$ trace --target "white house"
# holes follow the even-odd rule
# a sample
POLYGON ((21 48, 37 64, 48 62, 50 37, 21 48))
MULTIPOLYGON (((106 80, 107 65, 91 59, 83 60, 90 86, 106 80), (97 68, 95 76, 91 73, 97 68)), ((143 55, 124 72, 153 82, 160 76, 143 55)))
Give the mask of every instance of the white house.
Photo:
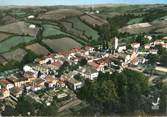
POLYGON ((87 78, 91 80, 95 80, 98 76, 99 74, 97 70, 90 67, 91 66, 87 66, 81 70, 80 74, 86 78, 87 78))
POLYGON ((118 50, 119 53, 127 49, 125 45, 121 46, 120 47, 119 45, 118 50))
POLYGON ((83 86, 83 82, 77 80, 73 78, 69 78, 67 82, 69 87, 75 91, 76 90, 82 87, 83 86))
POLYGON ((132 43, 131 46, 132 48, 137 49, 140 47, 140 43, 132 43))
POLYGON ((33 15, 31 15, 26 18, 31 19, 35 18, 35 16, 33 15))
POLYGON ((31 29, 35 29, 36 27, 36 25, 32 24, 30 24, 29 27, 31 29))
POLYGON ((152 36, 145 35, 144 38, 147 38, 148 40, 152 40, 152 36))

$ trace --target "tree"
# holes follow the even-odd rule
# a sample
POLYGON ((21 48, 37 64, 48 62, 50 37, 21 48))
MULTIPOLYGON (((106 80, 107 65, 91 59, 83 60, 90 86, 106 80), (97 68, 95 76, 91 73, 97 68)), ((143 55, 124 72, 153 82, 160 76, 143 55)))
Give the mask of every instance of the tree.
POLYGON ((56 116, 57 114, 57 108, 58 110, 57 104, 54 100, 53 103, 49 106, 44 106, 41 111, 43 113, 40 115, 45 116, 56 116))
POLYGON ((109 43, 111 36, 110 30, 110 26, 108 24, 104 24, 104 25, 97 28, 100 36, 99 39, 100 39, 99 42, 100 40, 103 47, 103 49, 105 49, 109 47, 108 43, 109 43))
POLYGON ((164 48, 160 45, 156 45, 155 48, 158 49, 158 54, 160 55, 164 53, 165 53, 166 49, 164 48))
POLYGON ((31 98, 27 96, 21 96, 18 100, 18 102, 16 106, 15 111, 17 114, 17 115, 21 114, 23 116, 27 116, 28 115, 28 111, 29 112, 31 116, 37 115, 41 115, 41 111, 40 111, 43 106, 42 104, 37 102, 31 98))
POLYGON ((157 61, 158 61, 158 56, 154 54, 150 54, 146 57, 148 58, 148 63, 152 65, 153 66, 155 66, 157 61))
POLYGON ((163 52, 160 56, 160 62, 163 66, 167 67, 167 51, 163 52))
POLYGON ((136 36, 136 40, 134 40, 142 45, 149 43, 149 40, 146 38, 144 38, 143 34, 140 34, 136 36))
POLYGON ((69 64, 66 60, 61 66, 58 71, 58 76, 61 76, 64 72, 69 71, 69 64))
POLYGON ((97 80, 93 82, 86 80, 85 85, 80 89, 78 93, 78 97, 89 102, 93 111, 103 113, 101 114, 122 113, 126 113, 130 112, 132 113, 136 111, 137 110, 141 110, 141 111, 145 108, 143 107, 144 101, 143 103, 144 99, 143 97, 148 93, 148 78, 146 77, 141 73, 134 71, 129 70, 125 70, 121 73, 114 73, 111 75, 108 73, 104 73, 100 72, 97 80))
POLYGON ((33 52, 29 50, 27 51, 28 53, 23 57, 25 58, 23 58, 21 63, 23 64, 21 65, 25 65, 25 64, 33 62, 34 60, 35 59, 40 56, 37 55, 33 52))
POLYGON ((87 60, 84 58, 82 58, 79 63, 81 67, 82 66, 83 66, 87 64, 87 60))

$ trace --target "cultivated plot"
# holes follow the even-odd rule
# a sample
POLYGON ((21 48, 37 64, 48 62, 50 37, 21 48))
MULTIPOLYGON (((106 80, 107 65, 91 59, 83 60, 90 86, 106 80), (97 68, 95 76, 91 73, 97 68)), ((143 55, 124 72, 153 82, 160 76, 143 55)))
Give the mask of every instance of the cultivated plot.
POLYGON ((64 51, 74 48, 78 48, 79 46, 79 49, 82 45, 77 42, 71 38, 67 37, 63 37, 65 38, 53 39, 47 39, 42 41, 53 50, 56 52, 64 51))

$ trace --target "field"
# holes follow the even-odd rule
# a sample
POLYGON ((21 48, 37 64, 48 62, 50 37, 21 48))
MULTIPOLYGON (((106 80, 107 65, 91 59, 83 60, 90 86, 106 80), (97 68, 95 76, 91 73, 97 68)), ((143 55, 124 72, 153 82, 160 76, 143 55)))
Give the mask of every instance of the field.
POLYGON ((120 29, 119 28, 119 32, 123 32, 122 33, 126 32, 132 34, 137 34, 147 32, 149 32, 155 28, 149 23, 139 23, 137 24, 129 25, 124 27, 120 29))
MULTIPOLYGON (((145 33, 149 32, 153 31, 151 32, 156 32, 167 33, 167 20, 155 20, 149 23, 148 22, 144 23, 137 23, 123 27, 124 28, 119 29, 120 32, 127 32, 131 34, 137 34, 142 33, 146 32, 145 33)), ((133 20, 130 20, 131 24, 133 20)), ((142 19, 138 19, 136 20, 140 20, 142 19)))
POLYGON ((23 58, 26 54, 27 52, 25 50, 18 48, 18 49, 11 51, 7 53, 2 54, 3 57, 9 61, 14 60, 20 62, 21 62, 23 58))
POLYGON ((10 36, 12 36, 10 34, 2 33, 0 31, 0 42, 4 40, 10 36))
POLYGON ((7 63, 7 61, 4 57, 0 55, 0 65, 3 65, 7 63))
POLYGON ((43 24, 44 29, 43 33, 43 37, 46 37, 60 35, 69 35, 65 33, 66 32, 61 31, 59 27, 54 25, 49 25, 45 24, 44 26, 43 24))
POLYGON ((84 23, 79 19, 76 17, 72 18, 68 18, 70 19, 66 20, 72 23, 73 23, 73 27, 78 30, 82 32, 84 32, 82 33, 88 37, 88 38, 92 38, 93 40, 97 40, 99 36, 97 32, 98 31, 96 31, 84 23))
POLYGON ((37 54, 38 55, 47 55, 49 52, 46 48, 37 43, 34 44, 26 46, 26 49, 28 49, 37 54))
POLYGON ((2 23, 3 21, 3 25, 9 24, 12 23, 17 22, 17 19, 11 16, 4 16, 1 20, 2 23))
POLYGON ((95 16, 91 15, 93 16, 89 15, 83 15, 80 17, 81 19, 82 20, 89 24, 90 25, 95 26, 97 26, 95 25, 100 26, 104 24, 104 20, 103 22, 99 20, 99 17, 97 20, 97 16, 95 19, 95 16))
POLYGON ((40 19, 51 20, 60 20, 65 18, 74 16, 78 16, 82 14, 83 13, 78 10, 72 9, 59 9, 57 10, 53 10, 41 15, 42 16, 39 16, 40 19))
POLYGON ((81 44, 80 44, 72 39, 68 37, 64 37, 66 38, 52 39, 47 39, 42 41, 53 50, 56 52, 64 51, 74 48, 81 47, 81 44))
POLYGON ((128 25, 136 24, 137 23, 141 23, 143 20, 143 18, 137 18, 130 20, 128 23, 128 25))
POLYGON ((84 39, 87 40, 87 37, 83 34, 84 33, 72 27, 73 24, 71 22, 67 22, 63 21, 65 22, 61 22, 64 27, 65 27, 66 31, 74 35, 79 36, 79 37, 84 39))
POLYGON ((24 36, 14 36, 5 40, 0 43, 0 53, 6 52, 15 47, 19 45, 20 44, 27 43, 31 41, 35 40, 35 38, 27 36, 22 37, 24 36))
POLYGON ((0 26, 0 32, 13 33, 14 34, 23 35, 24 34, 25 35, 36 36, 37 32, 38 32, 38 28, 32 29, 29 28, 29 24, 21 21, 19 22, 13 23, 2 26, 0 26))

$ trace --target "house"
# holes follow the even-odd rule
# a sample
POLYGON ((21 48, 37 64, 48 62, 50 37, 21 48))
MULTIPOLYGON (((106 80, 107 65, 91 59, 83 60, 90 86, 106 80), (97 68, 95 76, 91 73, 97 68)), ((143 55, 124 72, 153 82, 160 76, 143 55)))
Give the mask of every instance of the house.
POLYGON ((94 80, 98 77, 98 73, 99 74, 97 70, 88 65, 84 67, 80 70, 80 74, 86 78, 91 79, 89 80, 94 80))
POLYGON ((127 49, 126 44, 123 43, 119 45, 117 49, 117 50, 119 53, 126 50, 127 49))
POLYGON ((48 75, 45 79, 46 80, 46 84, 47 84, 49 88, 51 88, 55 86, 56 86, 57 81, 58 82, 56 78, 55 77, 55 76, 48 75))
POLYGON ((158 50, 154 49, 150 49, 149 53, 150 52, 152 54, 158 54, 158 50))
POLYGON ((163 44, 162 45, 163 48, 167 48, 167 43, 165 43, 163 44))
POLYGON ((31 15, 26 18, 31 19, 35 18, 35 16, 33 15, 31 15))
POLYGON ((8 81, 4 79, 0 80, 0 86, 8 90, 14 87, 14 85, 8 81))
POLYGON ((46 74, 47 74, 49 70, 47 70, 49 69, 45 67, 47 66, 41 65, 34 65, 32 66, 31 66, 33 70, 37 71, 38 73, 40 70, 41 73, 46 74))
POLYGON ((152 36, 145 35, 144 38, 148 39, 149 41, 152 40, 152 36))
POLYGON ((23 71, 26 72, 34 72, 31 66, 27 65, 26 65, 23 67, 23 71))
POLYGON ((123 66, 129 64, 130 62, 130 60, 131 56, 126 53, 127 54, 119 54, 118 59, 120 59, 120 61, 122 61, 121 65, 123 66))
POLYGON ((132 43, 131 46, 132 48, 137 49, 140 47, 140 43, 132 43))
POLYGON ((45 80, 40 78, 35 79, 33 82, 32 80, 32 85, 31 90, 35 92, 40 90, 44 88, 45 86, 45 80))
POLYGON ((155 40, 154 43, 154 45, 160 45, 164 44, 164 41, 162 40, 155 40))
POLYGON ((13 84, 14 84, 15 87, 20 87, 27 83, 28 81, 28 79, 23 77, 19 77, 19 78, 15 76, 8 76, 10 77, 6 78, 6 80, 13 84))
POLYGON ((65 85, 64 81, 58 80, 57 84, 56 82, 56 87, 58 87, 67 88, 66 83, 65 85))
POLYGON ((150 44, 145 44, 144 47, 146 49, 150 49, 151 48, 150 44))
POLYGON ((23 92, 22 88, 16 87, 12 87, 14 88, 10 89, 11 96, 14 96, 16 98, 20 97, 23 92))
POLYGON ((31 29, 35 29, 36 27, 36 25, 32 24, 30 24, 29 27, 31 29))
POLYGON ((95 51, 95 48, 90 46, 85 46, 84 49, 85 50, 91 53, 95 51))
POLYGON ((69 78, 67 81, 67 85, 68 85, 70 89, 74 90, 74 91, 82 87, 83 85, 83 83, 82 82, 77 80, 73 78, 69 78))
POLYGON ((0 99, 3 99, 10 96, 10 91, 4 88, 1 88, 0 86, 0 99))
POLYGON ((23 77, 27 79, 28 81, 26 82, 31 82, 37 78, 35 74, 32 72, 24 72, 23 77))

